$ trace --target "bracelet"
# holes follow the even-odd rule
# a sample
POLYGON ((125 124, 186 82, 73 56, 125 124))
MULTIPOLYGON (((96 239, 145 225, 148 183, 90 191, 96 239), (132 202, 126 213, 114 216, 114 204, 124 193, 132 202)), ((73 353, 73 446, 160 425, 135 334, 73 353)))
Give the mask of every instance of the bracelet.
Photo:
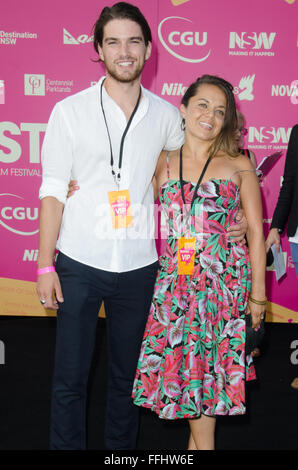
POLYGON ((253 298, 250 296, 249 295, 249 300, 254 303, 258 305, 266 305, 267 303, 267 299, 263 300, 264 301, 257 300, 253 298))
POLYGON ((55 272, 55 267, 53 266, 49 266, 51 267, 46 267, 38 269, 37 270, 37 276, 47 273, 51 272, 55 272))

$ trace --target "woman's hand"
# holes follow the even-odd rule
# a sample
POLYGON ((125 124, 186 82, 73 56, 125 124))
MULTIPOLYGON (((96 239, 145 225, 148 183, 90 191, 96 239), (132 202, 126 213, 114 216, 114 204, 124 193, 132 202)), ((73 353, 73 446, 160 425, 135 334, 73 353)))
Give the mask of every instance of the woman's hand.
POLYGON ((252 320, 252 329, 257 330, 265 316, 266 310, 266 305, 259 305, 249 300, 247 305, 246 314, 251 314, 252 320))
POLYGON ((78 187, 77 182, 76 180, 71 180, 69 183, 68 189, 67 198, 71 197, 75 192, 76 191, 79 189, 79 185, 78 187))

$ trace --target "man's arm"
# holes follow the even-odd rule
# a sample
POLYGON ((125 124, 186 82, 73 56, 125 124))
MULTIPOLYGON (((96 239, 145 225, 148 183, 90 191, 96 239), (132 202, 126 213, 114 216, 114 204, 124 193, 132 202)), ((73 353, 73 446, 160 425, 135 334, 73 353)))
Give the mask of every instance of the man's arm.
POLYGON ((248 225, 246 217, 244 212, 243 209, 239 209, 239 210, 236 217, 236 223, 232 225, 230 225, 227 229, 228 235, 230 239, 233 239, 233 241, 243 242, 244 245, 245 243, 245 235, 247 231, 248 227, 248 225))
POLYGON ((289 143, 286 156, 282 187, 281 187, 276 207, 273 216, 271 225, 271 229, 275 228, 283 231, 288 220, 289 215, 292 202, 295 180, 296 166, 297 168, 298 160, 297 156, 298 150, 298 125, 295 125, 291 132, 289 143))
MULTIPOLYGON (((38 269, 53 265, 55 249, 61 223, 64 204, 53 197, 44 197, 41 202, 39 237, 38 269)), ((51 272, 38 276, 37 287, 37 292, 40 300, 46 300, 45 308, 57 310, 58 306, 56 299, 61 302, 63 302, 63 297, 59 279, 56 272, 51 272), (56 300, 53 296, 54 293, 56 300)))

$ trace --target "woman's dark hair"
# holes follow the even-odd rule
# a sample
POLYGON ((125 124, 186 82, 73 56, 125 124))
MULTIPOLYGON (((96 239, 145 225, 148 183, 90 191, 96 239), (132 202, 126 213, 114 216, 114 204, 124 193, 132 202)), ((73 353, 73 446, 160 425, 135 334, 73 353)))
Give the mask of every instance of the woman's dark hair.
POLYGON ((123 2, 119 2, 110 7, 104 7, 97 21, 94 26, 94 37, 93 44, 97 53, 98 51, 98 44, 101 48, 103 39, 104 27, 108 22, 114 19, 128 19, 137 23, 141 27, 146 47, 148 44, 148 42, 152 42, 152 37, 150 28, 147 21, 139 9, 139 8, 129 3, 123 2))
POLYGON ((197 94, 199 87, 204 84, 212 85, 216 86, 222 90, 226 97, 226 109, 223 126, 219 134, 210 147, 209 152, 209 156, 213 157, 220 150, 225 151, 228 155, 236 157, 239 153, 235 141, 235 134, 237 127, 237 121, 236 106, 233 91, 233 86, 227 81, 220 77, 212 75, 204 75, 200 77, 193 83, 189 86, 184 95, 181 102, 187 108, 190 99, 197 94))

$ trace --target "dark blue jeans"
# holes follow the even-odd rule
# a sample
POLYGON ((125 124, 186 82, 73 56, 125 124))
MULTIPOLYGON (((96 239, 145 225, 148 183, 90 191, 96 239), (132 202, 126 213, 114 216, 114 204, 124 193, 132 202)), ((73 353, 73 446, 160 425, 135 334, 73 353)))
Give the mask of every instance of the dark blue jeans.
POLYGON ((56 349, 53 382, 51 418, 50 449, 86 449, 86 389, 93 352, 99 308, 103 300, 105 305, 107 328, 108 358, 108 383, 105 434, 105 449, 116 450, 135 449, 138 424, 139 410, 132 402, 131 395, 136 367, 144 330, 150 307, 158 266, 158 262, 143 268, 123 273, 116 273, 104 271, 87 266, 59 253, 56 265, 56 269, 60 279, 64 298, 64 302, 60 304, 57 319, 56 349))

